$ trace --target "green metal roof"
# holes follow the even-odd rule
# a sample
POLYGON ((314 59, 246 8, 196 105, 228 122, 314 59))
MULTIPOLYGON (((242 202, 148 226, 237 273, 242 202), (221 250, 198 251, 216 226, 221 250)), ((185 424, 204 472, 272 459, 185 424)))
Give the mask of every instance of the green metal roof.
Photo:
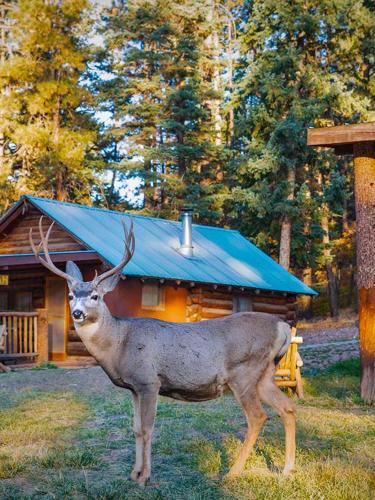
POLYGON ((193 235, 194 257, 186 258, 178 252, 182 231, 180 222, 130 214, 30 196, 23 196, 16 206, 26 199, 94 251, 106 261, 113 265, 119 262, 123 252, 123 232, 121 220, 127 222, 133 216, 136 246, 135 254, 124 270, 124 275, 150 277, 260 289, 312 295, 316 293, 242 236, 238 231, 208 226, 193 224, 193 235))

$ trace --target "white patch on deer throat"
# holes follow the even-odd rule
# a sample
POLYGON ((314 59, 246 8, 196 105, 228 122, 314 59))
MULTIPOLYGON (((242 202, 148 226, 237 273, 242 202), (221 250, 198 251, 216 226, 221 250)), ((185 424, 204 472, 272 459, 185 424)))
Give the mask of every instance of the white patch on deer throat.
POLYGON ((96 333, 98 330, 98 322, 90 323, 83 325, 80 324, 75 322, 75 327, 77 331, 80 335, 83 335, 89 337, 96 333))

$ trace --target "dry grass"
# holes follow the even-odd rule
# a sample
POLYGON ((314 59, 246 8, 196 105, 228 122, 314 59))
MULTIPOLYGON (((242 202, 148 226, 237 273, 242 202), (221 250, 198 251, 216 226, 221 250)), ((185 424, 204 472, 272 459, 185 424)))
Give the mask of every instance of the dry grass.
POLYGON ((330 500, 374 498, 375 432, 375 409, 361 403, 358 393, 358 360, 342 363, 307 380, 305 400, 298 403, 298 470, 290 479, 279 474, 283 462, 282 427, 278 417, 272 414, 247 465, 244 475, 237 480, 225 481, 223 477, 236 454, 245 431, 244 419, 240 410, 231 397, 200 404, 183 404, 162 398, 159 405, 153 449, 153 482, 143 491, 126 479, 132 464, 134 448, 131 426, 131 401, 128 392, 110 386, 98 367, 85 370, 54 370, 32 373, 28 371, 2 375, 0 379, 0 478, 0 499, 42 498, 47 499, 221 499, 318 499, 330 500))
POLYGON ((338 318, 332 318, 328 316, 321 317, 317 316, 309 320, 306 319, 298 321, 298 330, 308 330, 312 329, 316 330, 333 328, 337 328, 353 326, 357 325, 358 321, 358 314, 351 309, 343 309, 345 310, 340 310, 340 314, 338 318))

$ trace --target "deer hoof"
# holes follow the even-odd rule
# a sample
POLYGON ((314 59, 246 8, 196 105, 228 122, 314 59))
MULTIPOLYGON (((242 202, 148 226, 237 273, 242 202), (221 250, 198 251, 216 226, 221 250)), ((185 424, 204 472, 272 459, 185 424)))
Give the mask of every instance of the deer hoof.
POLYGON ((235 469, 230 469, 226 475, 224 477, 225 480, 230 480, 236 478, 240 476, 241 472, 235 469))
POLYGON ((133 470, 130 475, 130 479, 134 481, 138 481, 138 479, 141 473, 141 471, 135 470, 133 470))
POLYGON ((295 468, 293 467, 285 467, 283 470, 282 474, 285 476, 288 476, 294 473, 295 472, 295 468))
POLYGON ((150 477, 145 475, 140 474, 136 480, 136 482, 140 485, 138 486, 144 487, 146 486, 150 479, 150 477))

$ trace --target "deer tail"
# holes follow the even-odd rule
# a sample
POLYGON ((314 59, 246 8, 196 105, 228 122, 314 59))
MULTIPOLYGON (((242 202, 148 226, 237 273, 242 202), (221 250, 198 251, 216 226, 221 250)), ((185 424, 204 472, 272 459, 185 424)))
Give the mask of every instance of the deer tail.
POLYGON ((291 341, 291 328, 289 324, 283 321, 279 321, 277 324, 278 336, 277 335, 278 343, 278 349, 276 355, 274 359, 275 366, 278 364, 287 351, 291 341))

